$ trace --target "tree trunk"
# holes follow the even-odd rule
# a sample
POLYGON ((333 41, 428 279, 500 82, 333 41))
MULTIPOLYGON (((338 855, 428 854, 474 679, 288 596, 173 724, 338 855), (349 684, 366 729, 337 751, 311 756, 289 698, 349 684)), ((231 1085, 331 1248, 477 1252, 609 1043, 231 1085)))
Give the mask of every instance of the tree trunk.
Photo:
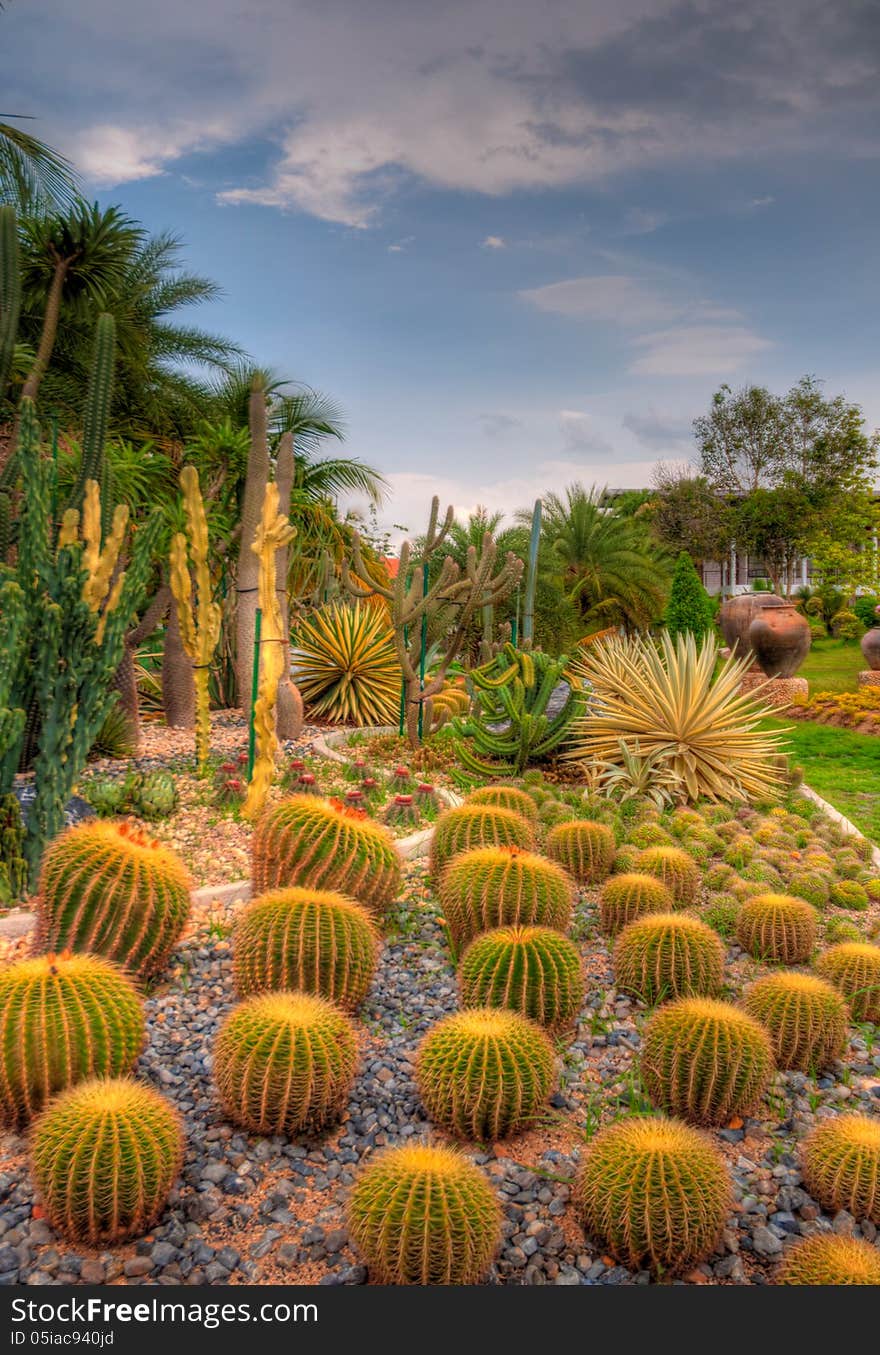
POLYGON ((191 660, 184 650, 180 634, 176 607, 172 606, 169 611, 166 627, 163 653, 162 676, 163 705, 167 725, 172 728, 195 729, 195 688, 191 660))
POLYGON ((46 303, 40 340, 34 362, 22 387, 21 397, 36 400, 41 380, 48 366, 54 346, 59 321, 61 301, 64 285, 71 260, 59 259, 56 263, 46 303))
POLYGON ((259 561, 251 548, 260 519, 265 489, 269 476, 269 456, 265 389, 260 378, 255 376, 250 398, 249 416, 251 439, 241 516, 241 528, 236 576, 237 607, 236 612, 236 647, 235 664, 237 705, 246 711, 249 707, 252 679, 255 621, 258 602, 259 561))
POLYGON ((155 630, 168 608, 170 597, 170 592, 167 585, 162 585, 147 608, 141 621, 126 634, 123 655, 112 684, 119 693, 119 706, 126 714, 132 741, 139 751, 141 743, 138 696, 134 659, 138 648, 155 630))
MULTIPOLYGON (((276 552, 276 591, 282 622, 283 675, 279 683, 276 704, 276 732, 279 739, 294 740, 301 734, 304 721, 304 710, 301 694, 290 678, 290 642, 289 598, 287 585, 290 555, 289 546, 276 552)), ((295 462, 292 432, 284 433, 279 446, 276 461, 275 481, 279 492, 279 513, 289 519, 292 491, 295 475, 295 462)))

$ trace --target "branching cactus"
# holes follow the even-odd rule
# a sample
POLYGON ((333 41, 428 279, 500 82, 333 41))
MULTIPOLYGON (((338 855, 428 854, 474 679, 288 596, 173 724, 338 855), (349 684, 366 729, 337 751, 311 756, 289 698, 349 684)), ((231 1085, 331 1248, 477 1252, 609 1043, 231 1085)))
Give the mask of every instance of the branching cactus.
POLYGON ((812 1236, 791 1247, 787 1252, 775 1280, 777 1285, 807 1285, 816 1286, 869 1285, 880 1286, 880 1250, 869 1242, 859 1239, 827 1233, 812 1236))
POLYGON ((481 1281, 501 1243, 501 1209, 487 1177, 460 1153, 439 1145, 413 1144, 384 1151, 361 1173, 352 1190, 347 1209, 348 1232, 367 1264, 372 1279, 380 1284, 467 1285, 481 1281))
POLYGON ((564 1028, 574 1021, 583 1000, 584 980, 579 952, 573 942, 553 928, 515 925, 486 932, 474 939, 463 955, 459 970, 461 1000, 465 1007, 497 1007, 510 1008, 548 1028, 564 1028))
POLYGON ((457 944, 470 939, 480 932, 503 926, 545 926, 564 932, 570 924, 574 889, 572 881, 559 866, 543 857, 514 847, 485 847, 457 855, 443 875, 439 891, 441 906, 451 934, 457 944))
POLYGON ((176 533, 172 539, 170 562, 170 583, 177 610, 178 623, 183 646, 193 665, 196 705, 196 755, 199 774, 205 775, 210 753, 210 705, 209 700, 210 666, 220 635, 222 610, 214 600, 209 564, 209 544, 208 525, 197 472, 193 466, 184 466, 180 477, 188 534, 176 533))
POLYGON ((0 972, 0 1117, 5 1123, 21 1127, 37 1113, 53 1095, 83 1080, 98 1076, 114 1076, 130 1073, 145 1041, 145 1024, 142 1003, 131 981, 115 966, 96 956, 64 953, 19 961, 0 972))
POLYGON ((480 847, 514 847, 530 852, 536 845, 534 828, 530 822, 513 811, 488 805, 466 803, 443 813, 437 820, 430 847, 430 863, 433 876, 438 879, 456 855, 480 847))
POLYGON ((748 989, 744 1001, 745 1010, 763 1025, 770 1037, 778 1067, 809 1072, 827 1068, 840 1056, 846 1042, 848 1013, 845 1001, 832 985, 815 976, 794 971, 766 975, 748 989))

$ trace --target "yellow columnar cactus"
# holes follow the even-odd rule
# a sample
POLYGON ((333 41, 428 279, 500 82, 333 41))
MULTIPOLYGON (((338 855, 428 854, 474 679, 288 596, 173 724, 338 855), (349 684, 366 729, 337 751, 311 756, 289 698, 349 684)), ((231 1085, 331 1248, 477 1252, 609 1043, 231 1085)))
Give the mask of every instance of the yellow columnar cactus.
POLYGON ((196 707, 196 753, 199 773, 204 774, 209 759, 210 729, 209 696, 210 663, 219 638, 222 618, 221 608, 213 601, 209 564, 209 542, 207 521, 197 473, 193 466, 185 466, 180 477, 189 534, 189 541, 184 533, 176 533, 171 543, 170 562, 170 583, 176 606, 182 644, 193 664, 196 707), (192 559, 192 576, 189 563, 192 559))
POLYGON ((58 550, 82 541, 83 548, 82 564, 88 574, 83 589, 83 597, 93 612, 102 612, 95 638, 96 645, 102 642, 106 616, 113 611, 119 599, 125 579, 124 571, 116 571, 128 524, 129 511, 127 506, 119 505, 115 508, 111 530, 102 548, 101 541, 101 506, 99 484, 93 480, 87 480, 85 490, 82 513, 75 509, 67 510, 63 517, 58 539, 58 550))
POLYGON ((263 807, 271 784, 278 745, 274 714, 279 684, 284 670, 283 620, 276 590, 275 557, 277 551, 286 547, 296 533, 296 529, 279 511, 279 492, 276 484, 269 482, 266 486, 261 519, 250 548, 259 559, 258 599, 262 617, 259 689, 254 710, 256 753, 251 781, 242 811, 245 817, 255 818, 263 807))

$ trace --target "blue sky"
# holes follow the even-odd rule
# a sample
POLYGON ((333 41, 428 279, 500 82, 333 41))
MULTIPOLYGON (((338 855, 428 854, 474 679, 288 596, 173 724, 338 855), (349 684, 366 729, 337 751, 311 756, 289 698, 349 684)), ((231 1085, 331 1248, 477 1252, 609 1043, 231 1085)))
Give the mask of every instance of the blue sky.
POLYGON ((880 9, 874 0, 698 0, 684 5, 661 0, 433 0, 155 0, 147 7, 106 0, 12 0, 0 20, 4 112, 36 113, 34 129, 76 161, 92 194, 122 205, 153 229, 172 227, 187 241, 187 265, 220 281, 226 295, 197 319, 236 338, 259 362, 332 394, 347 414, 349 450, 383 469, 394 489, 381 517, 420 530, 432 492, 465 511, 480 502, 508 511, 574 479, 616 485, 647 485, 654 462, 692 456, 690 425, 719 384, 758 381, 782 390, 808 371, 863 405, 871 426, 880 423, 880 287, 876 225, 880 211, 880 9))

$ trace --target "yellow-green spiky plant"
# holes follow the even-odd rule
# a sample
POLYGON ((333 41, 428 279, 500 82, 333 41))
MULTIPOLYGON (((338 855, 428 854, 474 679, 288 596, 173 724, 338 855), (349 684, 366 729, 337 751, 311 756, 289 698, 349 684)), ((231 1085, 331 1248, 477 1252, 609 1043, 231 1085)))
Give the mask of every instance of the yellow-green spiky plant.
POLYGON ((815 976, 794 971, 771 974, 760 979, 749 988, 744 999, 745 1010, 763 1025, 770 1037, 777 1067, 808 1072, 826 1068, 840 1055, 846 1042, 848 1013, 845 1001, 832 985, 815 976))
POLYGON ((0 1121, 17 1126, 27 1123, 56 1093, 88 1078, 130 1073, 145 1041, 145 1021, 141 1001, 131 981, 117 967, 97 956, 64 954, 23 960, 0 971, 0 1121))
POLYGON ((668 1113, 693 1123, 716 1126, 725 1124, 731 1117, 748 1113, 758 1104, 766 1089, 774 1066, 770 1039, 762 1026, 747 1013, 727 1003, 705 998, 682 998, 662 1006, 653 1012, 643 1028, 639 1070, 651 1101, 668 1113))
POLYGON ((803 1175, 807 1190, 830 1213, 845 1209, 858 1220, 867 1220, 880 1225, 880 1120, 875 1116, 847 1114, 819 1123, 802 1144, 803 1175))
POLYGON ((487 1177, 460 1153, 439 1145, 413 1144, 384 1151, 360 1174, 350 1194, 347 1210, 347 1229, 368 1267, 372 1279, 381 1284, 448 1285, 473 1285, 483 1278, 501 1242, 501 1210, 487 1177))
POLYGON ((515 925, 485 932, 474 939, 461 958, 459 977, 462 1004, 466 1007, 508 1007, 548 1028, 566 1027, 575 1019, 583 999, 584 981, 580 956, 576 946, 558 931, 548 927, 515 925))
POLYGON ((465 803, 487 805, 493 807, 511 810, 535 825, 538 820, 538 808, 533 798, 525 791, 517 787, 501 785, 488 785, 471 792, 467 797, 465 803))
POLYGON ((864 942, 850 941, 834 945, 817 958, 815 966, 818 972, 838 989, 847 1000, 854 1021, 880 1023, 880 947, 864 942))
POLYGON ((336 1005, 310 993, 272 992, 257 994, 234 1008, 219 1030, 214 1047, 214 1074, 221 1103, 228 1118, 254 1132, 266 1135, 296 1135, 307 1129, 316 1132, 339 1117, 349 1095, 357 1066, 357 1040, 352 1022, 336 1005))
POLYGON ((126 1079, 96 1080, 77 1085, 55 1099, 35 1122, 31 1142, 31 1156, 34 1181, 51 1225, 70 1240, 96 1246, 113 1243, 147 1232, 162 1211, 183 1159, 183 1138, 178 1115, 164 1098, 148 1087, 126 1079))
POLYGON ((816 943, 816 913, 814 908, 804 900, 783 894, 763 893, 744 901, 737 920, 737 938, 743 949, 756 958, 788 964, 802 963, 808 961, 816 943))
POLYGON ((325 607, 300 623, 296 633, 296 679, 304 700, 315 714, 334 722, 358 725, 384 725, 396 720, 399 706, 402 675, 394 644, 394 635, 386 610, 356 602, 348 606, 336 604, 325 607))
POLYGON ((298 989, 330 999, 346 1010, 353 1010, 364 998, 373 977, 380 947, 380 934, 368 910, 339 893, 294 887, 270 892, 252 901, 240 916, 235 926, 233 975, 236 991, 240 996, 273 990, 298 989))
POLYGON ((197 472, 193 466, 185 466, 181 472, 180 480, 189 536, 181 532, 173 535, 170 556, 170 585, 177 611, 178 626, 183 647, 192 662, 195 691, 196 732, 196 755, 199 774, 205 775, 210 753, 210 666, 220 635, 223 609, 214 601, 210 571, 208 525, 197 472))
POLYGON ((659 913, 646 916, 627 925, 618 935, 613 956, 615 983, 620 990, 633 995, 649 1005, 681 996, 714 996, 720 992, 724 977, 724 949, 716 933, 700 920, 683 914, 659 913))
POLYGON ((805 1285, 818 1286, 865 1285, 880 1286, 880 1250, 865 1240, 825 1233, 812 1236, 792 1246, 787 1252, 775 1280, 777 1285, 805 1285))
POLYGON ((397 894, 401 880, 401 859, 389 832, 368 818, 365 811, 347 806, 342 802, 309 795, 297 795, 268 806, 256 827, 253 838, 253 884, 256 892, 298 885, 306 888, 337 891, 356 899, 380 918, 397 894))
POLYGON ((481 932, 501 926, 522 925, 540 925, 563 931, 570 925, 574 884, 559 866, 540 855, 511 846, 480 848, 464 852, 453 859, 441 878, 439 897, 447 925, 457 945, 481 932))
POLYGON ((672 846, 655 846, 644 849, 636 859, 636 870, 641 873, 653 875, 669 889, 676 907, 688 908, 695 902, 700 884, 701 872, 693 858, 683 849, 672 846))
POLYGON ((643 915, 660 912, 670 912, 675 908, 672 895, 664 883, 652 875, 634 872, 611 876, 604 885, 600 897, 600 925, 606 935, 615 936, 622 928, 643 915))
POLYGON ((475 1008, 445 1017, 427 1032, 419 1046, 416 1063, 416 1082, 430 1118, 451 1132, 479 1142, 493 1142, 519 1132, 533 1124, 541 1112, 552 1089, 555 1062, 552 1046, 542 1028, 515 1012, 496 1008, 475 1008))
POLYGON ((89 822, 70 827, 50 845, 43 857, 37 897, 38 950, 45 951, 89 951, 114 961, 142 979, 161 972, 186 923, 190 908, 190 878, 177 854, 125 823, 89 822))
POLYGON ((647 1266, 660 1274, 684 1270, 712 1252, 722 1231, 734 1198, 724 1157, 707 1135, 681 1122, 660 1117, 622 1119, 599 1131, 589 1146, 575 1181, 574 1201, 586 1233, 632 1270, 647 1266))
POLYGON ((574 820, 558 824, 547 833, 545 844, 548 855, 564 867, 579 885, 595 884, 605 879, 611 869, 615 854, 615 841, 613 832, 607 825, 587 820, 574 820))
POLYGON ((675 641, 664 631, 658 644, 648 637, 620 638, 614 635, 583 651, 576 675, 590 692, 586 714, 575 723, 569 757, 589 763, 620 765, 635 747, 642 758, 656 759, 656 765, 682 787, 692 802, 704 797, 724 802, 750 798, 774 798, 782 791, 783 779, 777 758, 782 736, 763 731, 758 723, 769 710, 761 700, 739 691, 749 660, 729 659, 718 664, 718 648, 714 640, 706 640, 699 649, 692 634, 678 636, 675 641))
POLYGON ((514 847, 531 851, 535 846, 535 832, 529 821, 513 811, 490 805, 465 804, 442 813, 436 823, 430 850, 430 866, 435 878, 439 878, 452 859, 460 853, 482 847, 514 847))

